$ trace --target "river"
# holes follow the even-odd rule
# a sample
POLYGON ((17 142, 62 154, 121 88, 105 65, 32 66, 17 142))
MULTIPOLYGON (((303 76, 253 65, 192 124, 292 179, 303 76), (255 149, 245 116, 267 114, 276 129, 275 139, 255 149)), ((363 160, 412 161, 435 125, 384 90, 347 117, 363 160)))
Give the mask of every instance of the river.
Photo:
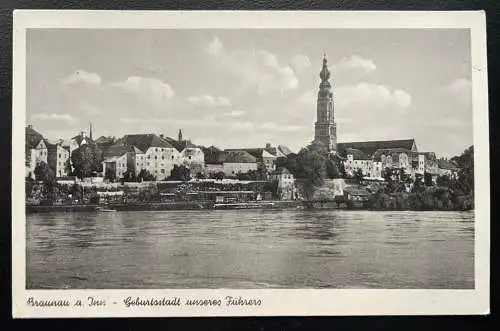
POLYGON ((375 288, 398 289, 474 289, 474 212, 382 212, 331 210, 306 211, 302 210, 225 210, 221 211, 98 212, 27 214, 26 239, 26 285, 28 289, 55 289, 210 288, 375 288))

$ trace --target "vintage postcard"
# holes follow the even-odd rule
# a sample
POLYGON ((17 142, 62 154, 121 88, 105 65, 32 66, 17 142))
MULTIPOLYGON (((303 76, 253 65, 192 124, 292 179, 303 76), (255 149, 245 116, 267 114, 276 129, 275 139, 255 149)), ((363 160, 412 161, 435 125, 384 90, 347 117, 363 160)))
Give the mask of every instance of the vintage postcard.
POLYGON ((345 315, 489 314, 489 157, 485 13, 481 12, 371 12, 23 11, 14 11, 13 152, 13 289, 13 317, 91 317, 345 315))

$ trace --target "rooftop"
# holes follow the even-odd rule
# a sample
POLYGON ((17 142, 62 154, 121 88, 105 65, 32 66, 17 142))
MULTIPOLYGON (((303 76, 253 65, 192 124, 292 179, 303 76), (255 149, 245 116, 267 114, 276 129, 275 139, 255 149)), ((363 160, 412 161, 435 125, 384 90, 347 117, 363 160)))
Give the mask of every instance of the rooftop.
POLYGON ((248 152, 244 150, 231 150, 229 151, 225 151, 225 162, 228 163, 255 163, 257 162, 257 158, 248 152))
POLYGON ((133 146, 137 147, 141 151, 146 152, 149 148, 153 147, 170 148, 175 148, 171 144, 164 139, 161 138, 155 134, 134 134, 130 135, 126 135, 117 142, 117 145, 133 146))
POLYGON ((356 149, 361 151, 366 154, 372 155, 378 150, 384 149, 388 149, 403 148, 408 150, 412 150, 414 146, 416 147, 414 139, 406 139, 402 140, 396 140, 374 141, 348 142, 340 143, 336 144, 339 151, 342 151, 348 148, 356 149))

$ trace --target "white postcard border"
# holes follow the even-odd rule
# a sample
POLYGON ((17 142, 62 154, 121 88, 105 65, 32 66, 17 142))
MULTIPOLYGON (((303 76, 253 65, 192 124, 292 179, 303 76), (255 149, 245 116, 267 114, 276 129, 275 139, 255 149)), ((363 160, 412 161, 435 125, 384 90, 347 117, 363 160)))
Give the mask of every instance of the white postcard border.
POLYGON ((326 12, 232 11, 85 11, 15 10, 14 14, 12 148, 12 290, 13 316, 19 318, 60 317, 141 317, 173 316, 296 316, 347 315, 416 315, 489 314, 489 289, 490 211, 488 99, 485 13, 481 12, 369 12, 359 11, 326 12), (26 242, 24 187, 24 149, 26 114, 26 31, 30 28, 81 28, 174 29, 301 28, 348 28, 371 29, 406 28, 463 28, 471 30, 474 150, 475 158, 475 290, 429 290, 311 289, 278 290, 274 289, 244 290, 227 289, 145 290, 25 290, 26 242), (206 307, 172 306, 127 308, 123 302, 127 297, 156 298, 174 298, 223 299, 227 296, 261 299, 261 306, 246 307, 238 306, 206 307), (39 300, 70 300, 71 307, 32 307, 26 303, 31 296, 39 300), (106 306, 89 308, 86 304, 89 296, 107 301, 106 306), (84 302, 82 307, 72 306, 78 298, 84 302))

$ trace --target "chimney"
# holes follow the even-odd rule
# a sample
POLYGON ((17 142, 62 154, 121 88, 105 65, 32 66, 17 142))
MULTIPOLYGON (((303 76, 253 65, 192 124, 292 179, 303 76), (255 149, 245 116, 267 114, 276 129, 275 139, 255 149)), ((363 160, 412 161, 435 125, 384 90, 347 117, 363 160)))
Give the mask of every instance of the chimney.
POLYGON ((266 149, 270 149, 271 148, 271 144, 270 143, 266 143, 266 149))
POLYGON ((164 134, 160 134, 160 136, 159 134, 160 138, 164 139, 162 138, 164 138, 164 134))
POLYGON ((32 124, 28 124, 28 126, 26 126, 30 129, 34 129, 33 128, 32 124))
POLYGON ((81 131, 81 134, 82 138, 86 138, 86 132, 85 131, 81 131))

